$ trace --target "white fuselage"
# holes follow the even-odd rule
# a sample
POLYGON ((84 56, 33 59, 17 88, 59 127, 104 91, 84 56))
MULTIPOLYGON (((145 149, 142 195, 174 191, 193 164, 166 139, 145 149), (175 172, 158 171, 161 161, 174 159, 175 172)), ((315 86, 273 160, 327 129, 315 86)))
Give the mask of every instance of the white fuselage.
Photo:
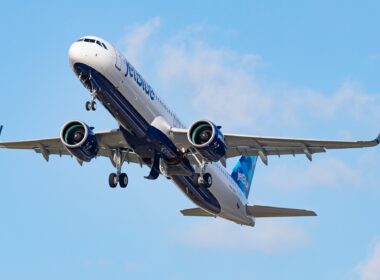
MULTIPOLYGON (((91 36, 93 37, 86 37, 103 42, 106 46, 106 48, 99 46, 98 44, 81 41, 73 43, 69 50, 70 63, 72 67, 77 63, 85 64, 91 67, 100 73, 111 82, 147 122, 160 130, 170 138, 172 137, 169 132, 171 127, 183 128, 185 127, 174 113, 168 107, 161 98, 126 59, 108 42, 100 38, 91 36)), ((247 199, 225 168, 218 162, 216 163, 210 163, 206 165, 206 171, 212 175, 213 183, 209 189, 218 201, 221 207, 221 212, 217 215, 241 224, 254 226, 254 219, 246 214, 247 199)))

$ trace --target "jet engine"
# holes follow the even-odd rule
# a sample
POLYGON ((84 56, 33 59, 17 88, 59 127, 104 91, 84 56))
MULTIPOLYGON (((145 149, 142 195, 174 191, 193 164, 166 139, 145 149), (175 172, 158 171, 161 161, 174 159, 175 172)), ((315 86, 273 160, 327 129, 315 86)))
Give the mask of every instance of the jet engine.
POLYGON ((96 156, 98 152, 98 145, 95 134, 89 126, 83 122, 79 121, 70 121, 64 125, 61 131, 60 137, 62 142, 71 154, 77 158, 82 161, 88 162, 96 156))
POLYGON ((226 154, 227 147, 224 140, 224 137, 219 127, 209 121, 205 120, 197 121, 190 126, 187 137, 189 141, 192 145, 203 157, 212 162, 216 162, 223 158, 226 154))

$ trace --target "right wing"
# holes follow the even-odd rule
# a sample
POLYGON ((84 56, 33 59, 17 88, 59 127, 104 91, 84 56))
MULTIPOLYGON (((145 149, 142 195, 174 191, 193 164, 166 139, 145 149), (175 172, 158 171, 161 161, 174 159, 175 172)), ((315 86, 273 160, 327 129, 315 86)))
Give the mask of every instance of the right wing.
POLYGON ((297 209, 286 208, 282 208, 256 205, 252 206, 247 205, 246 208, 247 214, 256 218, 267 217, 285 217, 306 216, 317 216, 317 214, 313 211, 297 209))
MULTIPOLYGON (((327 149, 363 148, 377 146, 380 142, 380 134, 376 139, 368 141, 338 141, 324 140, 302 139, 288 138, 270 137, 247 135, 231 134, 225 133, 224 137, 227 148, 226 158, 228 158, 245 155, 246 156, 259 156, 265 165, 268 163, 268 156, 275 155, 286 155, 305 154, 308 159, 312 161, 312 154, 317 153, 326 152, 327 149)), ((175 144, 181 148, 186 149, 191 148, 191 144, 187 137, 187 129, 177 128, 171 128, 170 132, 174 140, 175 144)))
MULTIPOLYGON (((138 155, 132 151, 130 147, 125 140, 122 134, 119 130, 111 130, 111 131, 95 133, 99 149, 97 156, 109 157, 112 163, 114 164, 114 155, 117 149, 119 149, 125 159, 128 163, 131 162, 137 163, 141 165, 142 161, 138 155)), ((15 149, 33 150, 37 153, 43 154, 44 159, 48 161, 50 155, 60 155, 58 156, 67 155, 71 155, 65 147, 59 138, 49 138, 47 139, 42 139, 22 141, 10 142, 0 142, 0 148, 15 149)))
POLYGON ((326 152, 326 149, 336 149, 357 148, 372 147, 378 145, 380 142, 380 134, 376 139, 368 141, 339 141, 323 140, 301 139, 283 138, 267 137, 243 135, 225 134, 225 140, 228 146, 227 157, 232 157, 242 155, 258 155, 264 163, 267 163, 267 155, 284 155, 288 154, 292 155, 299 154, 305 154, 309 160, 312 160, 312 154, 322 152, 326 152))

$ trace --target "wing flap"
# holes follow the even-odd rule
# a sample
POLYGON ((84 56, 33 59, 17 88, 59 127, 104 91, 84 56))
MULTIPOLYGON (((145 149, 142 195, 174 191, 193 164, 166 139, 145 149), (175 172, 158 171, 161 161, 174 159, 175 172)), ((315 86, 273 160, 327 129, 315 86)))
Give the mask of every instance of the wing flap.
POLYGON ((247 135, 225 134, 225 140, 228 146, 237 147, 243 146, 244 147, 254 147, 259 148, 260 145, 262 148, 277 147, 286 147, 290 148, 295 147, 322 147, 328 149, 357 148, 370 147, 377 146, 380 142, 380 134, 376 139, 368 141, 339 141, 323 140, 303 139, 283 138, 271 137, 251 136, 247 135))
POLYGON ((209 213, 201 208, 192 208, 190 209, 185 209, 180 211, 183 215, 184 216, 196 216, 211 217, 215 217, 215 215, 209 213))
MULTIPOLYGON (((305 152, 303 148, 290 147, 273 147, 265 149, 265 154, 268 156, 275 155, 279 156, 284 155, 290 155, 305 154, 305 152)), ((260 154, 260 149, 255 148, 251 147, 232 147, 227 150, 227 151, 226 157, 229 158, 239 156, 259 156, 260 154)), ((311 154, 318 153, 323 153, 327 151, 323 148, 321 147, 311 147, 313 148, 309 148, 309 150, 311 154)))
POLYGON ((247 214, 254 217, 258 218, 265 217, 286 217, 307 216, 317 216, 317 215, 314 211, 298 209, 287 208, 283 208, 267 206, 263 206, 257 205, 251 206, 247 205, 246 208, 247 214))

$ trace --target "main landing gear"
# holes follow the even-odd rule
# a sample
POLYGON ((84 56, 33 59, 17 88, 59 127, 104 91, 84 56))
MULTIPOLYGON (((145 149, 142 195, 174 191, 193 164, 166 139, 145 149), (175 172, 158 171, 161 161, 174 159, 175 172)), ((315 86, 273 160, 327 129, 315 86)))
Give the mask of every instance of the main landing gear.
POLYGON ((113 154, 111 158, 112 164, 116 167, 117 171, 116 173, 111 173, 109 176, 109 187, 114 188, 119 184, 121 188, 126 188, 128 184, 128 177, 126 173, 121 173, 122 166, 125 160, 126 154, 121 152, 118 148, 113 154))
POLYGON ((207 173, 203 174, 199 174, 197 179, 198 183, 199 186, 203 186, 203 187, 207 188, 211 187, 212 183, 212 175, 210 173, 207 173))
POLYGON ((126 188, 128 184, 128 177, 126 173, 120 173, 119 175, 115 173, 111 173, 109 176, 109 186, 112 188, 114 188, 119 184, 121 188, 126 188))

